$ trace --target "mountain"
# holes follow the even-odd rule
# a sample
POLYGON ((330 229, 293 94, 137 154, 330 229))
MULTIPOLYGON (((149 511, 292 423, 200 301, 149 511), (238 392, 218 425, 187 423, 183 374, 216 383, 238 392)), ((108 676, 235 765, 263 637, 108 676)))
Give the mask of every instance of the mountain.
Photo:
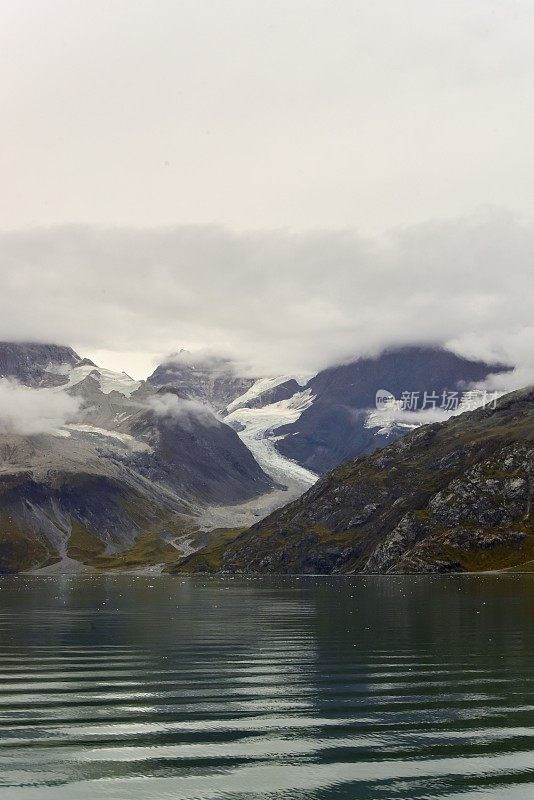
POLYGON ((375 358, 365 358, 321 371, 308 382, 305 388, 314 399, 297 420, 278 429, 277 449, 284 456, 321 475, 348 459, 383 446, 417 425, 414 418, 414 424, 390 424, 384 428, 383 420, 375 415, 377 390, 386 390, 397 399, 407 392, 422 404, 426 392, 428 396, 438 396, 438 404, 444 394, 452 395, 463 390, 473 383, 482 381, 491 373, 503 371, 506 367, 489 365, 483 362, 466 359, 444 349, 425 347, 409 347, 385 352, 375 358))
POLYGON ((80 357, 69 347, 50 344, 0 342, 0 378, 13 378, 29 386, 53 385, 62 382, 61 374, 67 372, 81 362, 80 357))
POLYGON ((534 568, 534 386, 502 397, 495 406, 458 415, 445 422, 421 427, 383 449, 352 460, 322 477, 307 493, 239 535, 226 534, 186 560, 178 570, 259 573, 373 573, 444 572, 534 568))
MULTIPOLYGON (((399 408, 399 401, 377 409, 376 396, 380 389, 399 399, 406 393, 422 404, 425 396, 437 398, 438 404, 455 396, 460 410, 482 404, 481 396, 463 391, 472 384, 483 380, 491 373, 508 369, 460 357, 449 351, 434 347, 406 347, 385 352, 374 358, 363 358, 324 370, 315 375, 282 375, 254 380, 238 378, 239 369, 228 360, 205 356, 194 356, 182 351, 159 367, 148 380, 153 386, 171 385, 184 396, 194 398, 214 408, 229 426, 233 427, 265 472, 284 489, 285 495, 272 494, 257 512, 261 515, 299 496, 314 484, 320 474, 349 459, 384 446, 417 427, 423 422, 416 412, 399 408)), ((448 415, 438 408, 435 413, 443 419, 448 415)), ((225 525, 237 524, 227 517, 225 525)))
POLYGON ((404 390, 439 391, 444 387, 458 389, 487 375, 492 368, 434 349, 412 348, 326 370, 314 376, 284 375, 253 380, 227 359, 181 353, 161 365, 146 382, 98 366, 65 346, 29 343, 0 343, 0 380, 0 436, 0 571, 42 568, 49 570, 140 568, 175 564, 210 541, 209 530, 245 528, 311 489, 326 466, 348 455, 370 452, 419 426, 422 420, 392 405, 375 409, 375 395, 378 387, 399 394, 404 390), (40 425, 24 417, 39 400, 40 425))
POLYGON ((152 375, 147 380, 148 384, 154 387, 170 386, 176 389, 186 398, 193 399, 208 405, 218 412, 222 412, 235 399, 247 391, 254 383, 256 379, 241 376, 236 366, 230 359, 203 354, 194 355, 182 349, 156 368, 152 375))
POLYGON ((300 495, 318 479, 316 474, 279 453, 277 446, 277 428, 296 420, 311 399, 310 393, 302 394, 301 378, 288 375, 257 379, 242 377, 239 367, 228 359, 204 355, 194 355, 182 350, 157 368, 148 379, 150 386, 175 390, 181 397, 192 399, 210 408, 223 419, 228 426, 234 429, 255 460, 279 489, 264 496, 243 518, 239 509, 232 514, 225 512, 219 515, 219 522, 223 527, 250 523, 250 512, 254 516, 264 516, 275 508, 300 495))
POLYGON ((45 396, 48 404, 71 397, 75 416, 30 435, 13 429, 0 433, 0 571, 17 571, 46 565, 72 569, 83 564, 102 567, 176 560, 194 546, 192 537, 211 507, 248 502, 275 488, 233 429, 219 420, 206 406, 178 397, 176 391, 165 387, 158 390, 123 373, 111 372, 81 358, 68 348, 27 344, 0 344, 0 357, 5 376, 29 387, 20 396, 24 401, 45 396))

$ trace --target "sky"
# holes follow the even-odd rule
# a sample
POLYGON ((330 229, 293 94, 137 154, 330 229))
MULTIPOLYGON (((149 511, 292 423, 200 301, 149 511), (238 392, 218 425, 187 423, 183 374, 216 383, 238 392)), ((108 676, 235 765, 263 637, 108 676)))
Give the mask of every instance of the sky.
POLYGON ((0 227, 0 337, 65 342, 105 365, 144 378, 162 357, 182 347, 218 349, 236 356, 255 373, 309 370, 398 343, 417 341, 446 343, 467 354, 511 360, 524 380, 534 373, 533 358, 534 130, 534 2, 525 0, 146 0, 0 0, 0 227))

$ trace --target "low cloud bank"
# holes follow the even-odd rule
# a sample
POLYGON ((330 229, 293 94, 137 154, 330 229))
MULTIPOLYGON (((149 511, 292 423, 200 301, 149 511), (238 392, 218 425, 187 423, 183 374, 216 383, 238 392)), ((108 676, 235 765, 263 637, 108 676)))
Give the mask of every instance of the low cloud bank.
POLYGON ((264 375, 312 371, 359 356, 376 354, 386 347, 419 344, 448 344, 460 353, 510 363, 518 368, 518 380, 534 380, 534 329, 532 325, 534 222, 499 211, 485 211, 470 217, 404 228, 376 238, 363 238, 352 230, 294 233, 283 230, 239 233, 211 226, 183 226, 142 230, 76 226, 22 231, 0 235, 3 282, 0 298, 0 338, 63 342, 90 356, 97 351, 101 363, 145 377, 167 354, 204 347, 213 353, 223 353, 249 365, 248 374, 264 375))
POLYGON ((64 393, 46 389, 36 389, 25 386, 15 381, 3 378, 0 382, 0 433, 27 435, 47 433, 52 432, 68 422, 74 419, 81 405, 81 400, 64 393))
POLYGON ((170 392, 159 394, 151 398, 148 404, 158 418, 169 419, 181 422, 184 425, 190 423, 194 420, 205 426, 209 426, 216 425, 218 421, 214 413, 206 406, 199 402, 181 398, 170 392))

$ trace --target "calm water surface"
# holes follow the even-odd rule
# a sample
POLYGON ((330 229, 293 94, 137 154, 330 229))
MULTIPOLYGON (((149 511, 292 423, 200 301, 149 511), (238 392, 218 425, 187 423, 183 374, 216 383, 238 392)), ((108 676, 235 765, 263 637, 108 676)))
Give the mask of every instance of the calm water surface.
POLYGON ((178 800, 267 798, 304 799, 534 798, 534 576, 439 578, 426 577, 249 579, 109 576, 19 577, 0 578, 0 797, 4 800, 153 799, 178 800))

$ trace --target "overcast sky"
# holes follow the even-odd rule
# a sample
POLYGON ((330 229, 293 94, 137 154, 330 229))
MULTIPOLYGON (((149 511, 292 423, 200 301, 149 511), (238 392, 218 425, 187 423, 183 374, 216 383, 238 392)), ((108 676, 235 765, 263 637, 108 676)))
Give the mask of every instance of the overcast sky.
POLYGON ((161 355, 181 347, 217 346, 239 353, 259 370, 314 369, 328 361, 400 341, 446 341, 476 353, 510 357, 528 371, 533 348, 534 158, 534 2, 528 0, 62 0, 0 0, 0 81, 2 104, 0 135, 0 337, 50 339, 75 345, 107 366, 122 367, 142 378, 161 355))

